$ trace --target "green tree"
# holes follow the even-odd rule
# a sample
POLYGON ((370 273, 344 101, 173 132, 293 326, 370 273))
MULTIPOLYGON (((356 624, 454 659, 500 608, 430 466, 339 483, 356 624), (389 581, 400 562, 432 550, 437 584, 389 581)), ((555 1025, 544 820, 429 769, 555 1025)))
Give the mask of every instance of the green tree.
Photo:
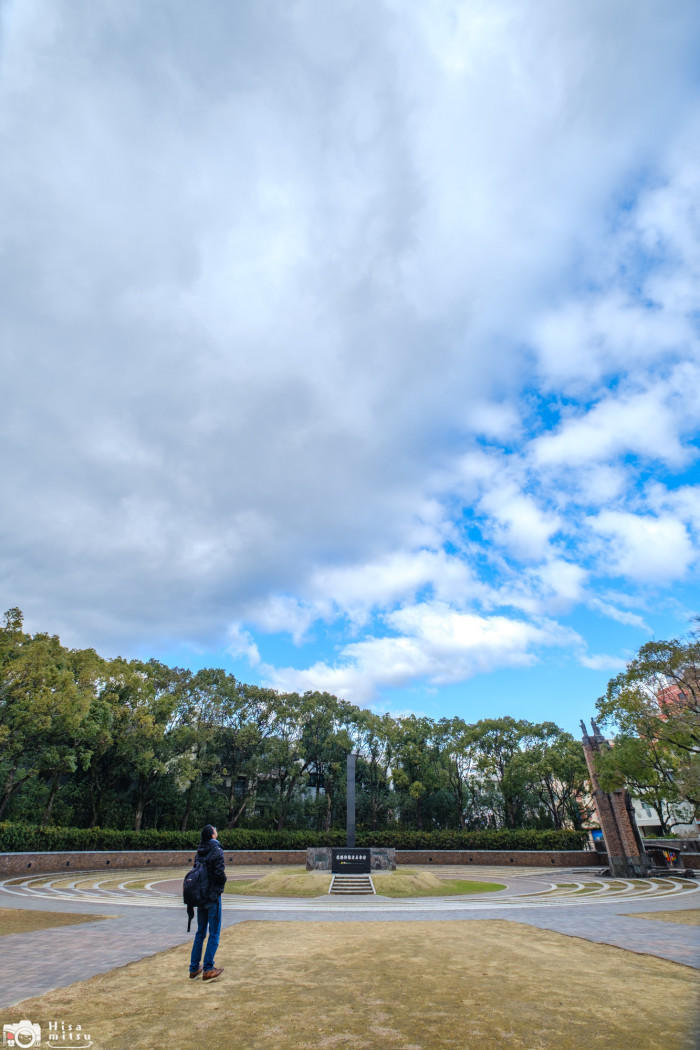
POLYGON ((416 826, 420 831, 425 825, 430 796, 445 786, 446 780, 445 771, 440 761, 440 751, 435 722, 430 718, 411 715, 398 721, 394 729, 392 747, 393 758, 392 777, 394 786, 400 795, 399 803, 403 822, 415 821, 416 826))
POLYGON ((89 826, 94 827, 105 823, 105 806, 110 775, 107 759, 114 746, 114 727, 115 719, 112 705, 104 694, 106 682, 107 664, 103 661, 101 674, 96 686, 96 693, 92 700, 82 728, 89 748, 89 763, 83 767, 84 779, 76 778, 76 784, 84 783, 86 808, 89 808, 89 826))
POLYGON ((672 752, 657 741, 646 741, 638 737, 620 735, 614 739, 612 747, 601 751, 597 757, 596 768, 601 788, 608 791, 624 786, 639 800, 653 809, 657 815, 662 834, 668 834, 676 823, 686 823, 673 817, 676 806, 682 800, 675 769, 671 764, 674 759, 672 752))
POLYGON ((310 715, 310 702, 295 693, 276 694, 273 716, 274 720, 271 733, 266 740, 262 760, 262 775, 266 797, 276 829, 281 830, 287 825, 297 794, 302 784, 306 783, 306 774, 313 762, 313 755, 306 752, 302 738, 303 721, 310 715))
POLYGON ((606 756, 604 774, 608 785, 621 786, 628 777, 651 797, 655 791, 667 791, 667 800, 685 799, 696 814, 700 811, 700 641, 696 633, 689 640, 653 641, 645 644, 624 671, 611 680, 597 705, 601 723, 616 726, 624 743, 616 758, 606 756), (626 741, 639 741, 633 745, 626 741))
POLYGON ((195 673, 183 670, 177 694, 178 698, 170 732, 173 751, 169 771, 178 794, 183 797, 184 804, 180 821, 180 830, 187 830, 195 801, 204 781, 211 778, 220 763, 220 758, 216 746, 216 737, 223 692, 225 696, 228 676, 222 671, 203 669, 195 673))
POLYGON ((515 754, 508 767, 507 778, 513 791, 516 783, 520 785, 520 791, 534 800, 536 810, 545 815, 547 822, 557 829, 569 826, 580 827, 584 816, 583 801, 590 793, 587 769, 581 743, 552 723, 543 723, 533 727, 533 736, 526 749, 515 754))
POLYGON ((337 795, 342 794, 347 756, 352 751, 352 741, 346 724, 351 718, 349 707, 330 694, 307 691, 300 700, 300 742, 303 758, 313 782, 315 793, 315 813, 321 830, 327 830, 331 827, 334 801, 337 795), (323 797, 321 806, 321 792, 323 797))
POLYGON ((211 779, 215 792, 224 797, 226 806, 226 828, 236 827, 256 798, 261 775, 265 775, 265 758, 267 742, 274 729, 278 700, 276 691, 255 686, 234 683, 233 676, 228 675, 217 702, 216 717, 218 727, 217 742, 220 764, 211 779))
POLYGON ((446 782, 454 804, 454 809, 457 821, 462 829, 470 828, 476 820, 482 789, 481 781, 478 772, 478 750, 477 743, 478 735, 473 727, 464 722, 461 718, 442 718, 437 724, 436 741, 441 757, 441 761, 446 773, 446 782))
POLYGON ((22 611, 13 607, 4 614, 3 625, 0 629, 0 778, 0 820, 12 797, 26 781, 37 775, 37 769, 33 761, 32 740, 31 697, 21 683, 26 673, 22 666, 22 661, 26 662, 27 649, 31 642, 31 637, 24 632, 22 611))
POLYGON ((173 753, 170 733, 178 702, 178 690, 182 673, 155 660, 128 662, 118 657, 107 665, 104 695, 112 705, 113 717, 113 750, 109 757, 115 768, 128 782, 133 810, 133 824, 135 831, 142 828, 146 807, 153 798, 160 780, 169 774, 173 753))
POLYGON ((499 792, 501 807, 501 820, 504 827, 513 828, 520 826, 524 816, 523 781, 509 774, 509 767, 513 759, 534 736, 536 731, 532 723, 525 720, 516 720, 509 716, 496 719, 484 719, 477 722, 473 728, 475 744, 478 750, 477 766, 486 777, 490 779, 499 792))
POLYGON ((100 660, 93 651, 69 650, 62 646, 58 637, 41 634, 31 636, 24 634, 21 611, 12 608, 6 615, 0 635, 0 740, 2 744, 0 763, 0 818, 4 814, 13 796, 30 781, 39 778, 49 786, 41 818, 48 821, 63 778, 88 765, 91 757, 88 715, 94 695, 100 660))
POLYGON ((41 819, 44 824, 50 820, 55 800, 66 779, 74 778, 77 771, 89 770, 95 747, 99 746, 99 727, 93 718, 96 688, 104 663, 93 650, 65 650, 56 639, 51 639, 49 659, 54 661, 61 674, 61 683, 55 682, 56 687, 48 713, 50 721, 47 731, 39 737, 38 767, 40 776, 48 783, 48 794, 41 819))
POLYGON ((381 716, 369 711, 354 708, 349 728, 353 739, 353 749, 358 755, 356 773, 358 789, 357 794, 357 810, 359 819, 367 822, 374 831, 386 822, 392 809, 392 795, 390 779, 390 769, 393 755, 392 742, 396 737, 397 723, 388 713, 381 716))

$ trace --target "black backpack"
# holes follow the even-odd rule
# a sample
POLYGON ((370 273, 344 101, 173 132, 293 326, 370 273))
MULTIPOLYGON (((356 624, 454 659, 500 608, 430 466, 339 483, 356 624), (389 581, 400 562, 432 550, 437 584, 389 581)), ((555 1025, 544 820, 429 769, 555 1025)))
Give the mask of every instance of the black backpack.
POLYGON ((206 861, 196 857, 193 868, 186 875, 183 882, 183 901, 187 907, 188 923, 187 930, 190 931, 191 922, 194 916, 194 908, 208 903, 209 885, 209 876, 206 861))

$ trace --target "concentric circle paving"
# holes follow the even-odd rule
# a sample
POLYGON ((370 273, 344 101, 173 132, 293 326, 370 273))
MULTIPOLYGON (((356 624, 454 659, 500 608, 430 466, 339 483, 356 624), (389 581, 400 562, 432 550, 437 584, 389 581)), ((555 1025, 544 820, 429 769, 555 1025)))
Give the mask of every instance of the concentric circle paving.
MULTIPOLYGON (((665 878, 625 879, 602 878, 597 870, 561 869, 555 874, 536 868, 509 869, 471 866, 467 868, 454 866, 447 868, 429 868, 433 873, 443 877, 499 881, 508 883, 504 891, 464 896, 426 897, 396 899, 378 896, 356 897, 275 898, 246 895, 224 896, 224 907, 226 911, 365 912, 378 908, 385 912, 407 912, 420 907, 421 911, 467 911, 580 906, 675 897, 695 893, 700 887, 700 879, 665 878)), ((0 881, 0 894, 46 900, 81 901, 95 904, 158 908, 182 908, 180 886, 185 869, 147 869, 117 872, 92 871, 23 876, 0 881)), ((268 872, 269 868, 236 868, 234 879, 250 878, 268 872)))

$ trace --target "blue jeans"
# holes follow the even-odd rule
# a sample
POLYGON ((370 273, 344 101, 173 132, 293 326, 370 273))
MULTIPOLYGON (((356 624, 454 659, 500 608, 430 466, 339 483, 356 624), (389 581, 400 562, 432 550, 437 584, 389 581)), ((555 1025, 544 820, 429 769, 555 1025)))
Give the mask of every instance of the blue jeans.
POLYGON ((198 929, 195 936, 191 955, 190 972, 195 972, 198 968, 202 953, 203 944, 208 928, 209 932, 203 966, 205 972, 214 968, 215 954, 219 944, 222 914, 221 897, 217 896, 216 901, 197 908, 198 929))

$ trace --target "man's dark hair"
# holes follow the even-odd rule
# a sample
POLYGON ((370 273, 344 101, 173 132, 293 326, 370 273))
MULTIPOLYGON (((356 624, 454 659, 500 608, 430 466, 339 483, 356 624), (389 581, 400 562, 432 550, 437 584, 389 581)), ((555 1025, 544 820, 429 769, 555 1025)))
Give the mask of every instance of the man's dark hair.
POLYGON ((212 839, 215 829, 214 825, 208 824, 202 828, 201 835, 201 842, 203 843, 208 841, 212 839))

